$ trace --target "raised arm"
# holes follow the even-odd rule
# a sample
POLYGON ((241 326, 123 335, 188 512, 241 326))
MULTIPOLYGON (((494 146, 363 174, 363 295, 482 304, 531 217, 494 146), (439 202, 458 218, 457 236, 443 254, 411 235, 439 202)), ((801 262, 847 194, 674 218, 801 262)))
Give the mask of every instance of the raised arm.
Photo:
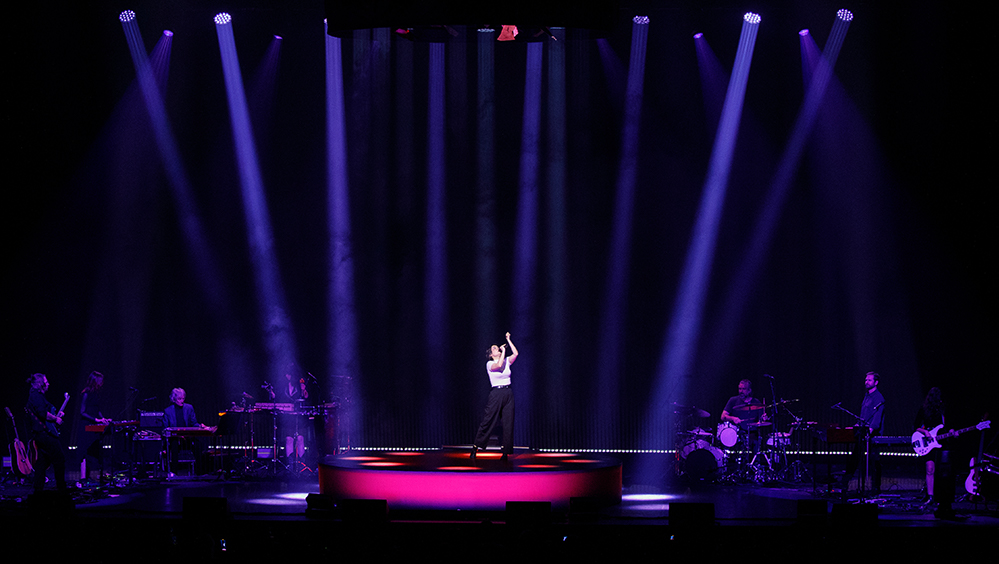
POLYGON ((518 351, 516 347, 512 342, 509 331, 506 335, 507 344, 509 344, 511 353, 507 361, 511 364, 515 361, 518 356, 518 351))
POLYGON ((502 372, 505 366, 506 348, 506 344, 502 346, 498 347, 500 352, 500 356, 493 361, 489 366, 489 371, 502 372))

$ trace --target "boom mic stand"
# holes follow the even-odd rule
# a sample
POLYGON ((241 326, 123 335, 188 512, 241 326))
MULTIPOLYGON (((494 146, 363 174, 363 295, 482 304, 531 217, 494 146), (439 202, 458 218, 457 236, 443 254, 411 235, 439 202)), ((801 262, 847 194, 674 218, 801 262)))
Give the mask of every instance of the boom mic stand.
POLYGON ((841 404, 837 404, 832 407, 846 413, 855 419, 855 425, 864 429, 864 449, 865 471, 859 481, 858 479, 858 491, 861 501, 865 500, 867 495, 866 484, 866 480, 871 476, 870 459, 870 450, 872 433, 868 422, 845 408, 841 404))

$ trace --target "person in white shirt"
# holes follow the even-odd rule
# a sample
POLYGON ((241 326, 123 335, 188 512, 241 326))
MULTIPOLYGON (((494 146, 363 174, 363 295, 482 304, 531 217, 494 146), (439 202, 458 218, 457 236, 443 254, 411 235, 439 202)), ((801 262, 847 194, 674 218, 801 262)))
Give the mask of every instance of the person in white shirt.
POLYGON ((506 460, 513 451, 514 397, 511 385, 511 366, 519 356, 516 346, 512 343, 509 331, 505 335, 507 344, 490 346, 489 359, 486 364, 487 374, 490 380, 491 388, 483 417, 475 437, 470 456, 474 459, 478 450, 485 448, 490 434, 497 424, 502 420, 502 460, 506 460), (507 345, 509 345, 510 353, 507 357, 507 345))

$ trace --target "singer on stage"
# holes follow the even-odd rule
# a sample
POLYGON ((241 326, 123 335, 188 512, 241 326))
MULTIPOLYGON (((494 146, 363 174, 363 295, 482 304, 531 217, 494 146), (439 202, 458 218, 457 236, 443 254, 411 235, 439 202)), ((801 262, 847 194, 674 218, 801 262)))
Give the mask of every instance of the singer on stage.
POLYGON ((471 458, 475 459, 477 450, 485 449, 490 434, 500 420, 502 420, 502 460, 506 461, 513 450, 514 406, 514 397, 511 385, 511 366, 519 356, 516 346, 512 343, 509 331, 506 335, 507 344, 490 346, 489 359, 486 364, 487 374, 490 380, 491 388, 487 401, 486 408, 471 450, 471 458), (511 354, 507 356, 506 346, 509 345, 511 354))

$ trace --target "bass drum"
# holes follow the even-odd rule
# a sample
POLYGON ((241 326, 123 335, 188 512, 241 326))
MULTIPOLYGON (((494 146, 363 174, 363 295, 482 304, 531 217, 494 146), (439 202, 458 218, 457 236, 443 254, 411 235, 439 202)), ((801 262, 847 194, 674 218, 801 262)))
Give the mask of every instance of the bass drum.
POLYGON ((724 452, 703 440, 696 440, 689 443, 683 447, 680 454, 683 461, 683 473, 692 480, 705 480, 713 478, 717 472, 725 466, 725 456, 724 452))

